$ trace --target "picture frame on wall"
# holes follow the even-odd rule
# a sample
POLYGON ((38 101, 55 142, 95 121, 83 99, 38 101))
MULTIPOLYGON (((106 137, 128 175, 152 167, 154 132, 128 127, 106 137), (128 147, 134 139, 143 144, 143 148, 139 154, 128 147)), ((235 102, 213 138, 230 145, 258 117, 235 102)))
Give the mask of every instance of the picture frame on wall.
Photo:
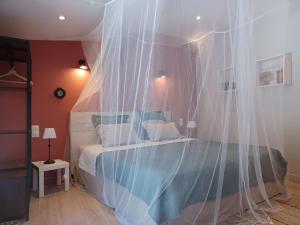
MULTIPOLYGON (((256 87, 264 87, 285 86, 292 85, 292 53, 286 53, 281 55, 271 57, 259 60, 256 61, 256 87)), ((238 91, 237 70, 235 66, 231 66, 224 69, 219 69, 219 91, 223 92, 227 92, 238 91)))
POLYGON ((237 73, 236 69, 237 68, 233 67, 234 66, 219 70, 220 87, 220 91, 224 92, 237 91, 238 89, 237 81, 236 76, 237 78, 237 73))
POLYGON ((292 83, 292 57, 291 53, 285 53, 285 54, 277 56, 259 60, 257 60, 257 70, 256 74, 257 74, 256 82, 258 87, 268 87, 286 85, 291 85, 292 83))

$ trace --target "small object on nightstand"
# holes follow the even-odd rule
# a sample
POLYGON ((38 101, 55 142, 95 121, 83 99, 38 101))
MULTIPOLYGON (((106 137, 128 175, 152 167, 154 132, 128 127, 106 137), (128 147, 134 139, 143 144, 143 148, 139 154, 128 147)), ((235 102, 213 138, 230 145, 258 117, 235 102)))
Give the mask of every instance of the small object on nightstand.
POLYGON ((33 162, 33 191, 37 190, 38 188, 39 192, 39 197, 44 197, 44 172, 47 171, 53 170, 57 170, 57 185, 61 185, 61 169, 64 169, 65 174, 64 172, 65 191, 69 191, 69 162, 64 161, 56 158, 55 163, 51 164, 46 164, 42 161, 33 162))
POLYGON ((48 160, 43 163, 46 164, 51 164, 55 163, 55 161, 50 159, 50 152, 51 146, 50 139, 55 139, 56 137, 55 129, 53 128, 45 128, 44 135, 43 134, 43 139, 48 139, 48 160))

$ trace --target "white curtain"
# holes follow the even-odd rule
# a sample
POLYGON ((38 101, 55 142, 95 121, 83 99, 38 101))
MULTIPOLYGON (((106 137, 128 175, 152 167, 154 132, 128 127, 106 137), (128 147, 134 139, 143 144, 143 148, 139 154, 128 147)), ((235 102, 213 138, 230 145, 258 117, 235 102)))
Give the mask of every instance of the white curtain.
POLYGON ((96 112, 92 120, 98 137, 97 143, 105 150, 97 156, 96 167, 96 177, 102 185, 101 198, 103 202, 114 209, 121 224, 143 225, 148 224, 218 224, 233 216, 236 220, 230 220, 232 224, 240 224, 271 223, 266 212, 279 209, 270 198, 275 194, 286 193, 284 181, 287 169, 287 163, 284 158, 282 120, 282 95, 285 89, 286 75, 283 67, 286 51, 285 41, 288 5, 287 0, 124 0, 114 0, 105 4, 105 14, 99 26, 83 40, 83 45, 92 75, 72 111, 77 112, 96 112))

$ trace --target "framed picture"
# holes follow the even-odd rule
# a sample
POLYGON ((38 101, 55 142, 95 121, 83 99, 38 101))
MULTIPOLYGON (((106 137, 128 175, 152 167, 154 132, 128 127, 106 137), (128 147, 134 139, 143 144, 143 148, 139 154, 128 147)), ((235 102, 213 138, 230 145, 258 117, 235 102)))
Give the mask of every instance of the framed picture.
POLYGON ((286 53, 286 54, 260 60, 257 61, 257 78, 256 80, 257 86, 262 87, 274 86, 285 85, 290 85, 292 82, 292 56, 290 53, 286 53))
POLYGON ((237 89, 237 75, 236 68, 234 67, 229 67, 221 70, 219 70, 220 88, 221 91, 226 91, 224 92, 232 91, 236 91, 237 89))

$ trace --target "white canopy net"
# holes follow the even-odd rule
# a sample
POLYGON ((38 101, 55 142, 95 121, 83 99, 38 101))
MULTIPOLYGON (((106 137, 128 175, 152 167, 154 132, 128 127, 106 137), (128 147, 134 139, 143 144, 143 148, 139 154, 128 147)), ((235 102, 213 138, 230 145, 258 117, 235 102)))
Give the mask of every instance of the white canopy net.
POLYGON ((83 45, 92 75, 71 113, 71 148, 72 170, 77 179, 81 182, 106 205, 113 208, 117 219, 121 225, 198 224, 273 224, 267 213, 279 209, 272 199, 275 195, 287 193, 284 182, 287 170, 287 163, 284 157, 284 148, 282 122, 282 94, 290 80, 289 75, 290 55, 286 53, 285 41, 288 6, 288 0, 114 0, 105 4, 105 14, 99 26, 84 39, 83 45))

